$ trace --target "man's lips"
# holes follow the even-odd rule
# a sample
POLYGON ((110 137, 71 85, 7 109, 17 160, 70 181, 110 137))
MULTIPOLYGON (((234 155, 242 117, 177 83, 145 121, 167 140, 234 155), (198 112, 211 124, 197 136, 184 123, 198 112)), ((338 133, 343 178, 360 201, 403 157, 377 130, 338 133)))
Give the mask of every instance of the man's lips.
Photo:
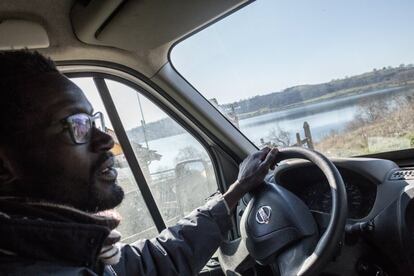
POLYGON ((114 167, 114 157, 110 157, 106 159, 99 167, 97 171, 97 175, 98 179, 105 181, 112 182, 116 180, 117 176, 117 172, 115 168, 114 167))

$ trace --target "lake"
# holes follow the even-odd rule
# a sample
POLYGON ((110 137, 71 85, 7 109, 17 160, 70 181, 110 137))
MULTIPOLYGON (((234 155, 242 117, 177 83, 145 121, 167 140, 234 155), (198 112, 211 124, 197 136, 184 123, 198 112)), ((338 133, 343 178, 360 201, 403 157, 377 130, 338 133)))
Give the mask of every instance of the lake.
MULTIPOLYGON (((358 110, 358 103, 363 99, 374 99, 380 97, 388 101, 397 95, 403 95, 409 93, 403 88, 393 88, 378 90, 358 95, 334 99, 270 113, 241 120, 239 123, 240 130, 256 145, 260 145, 260 139, 262 138, 266 141, 271 131, 280 129, 289 132, 291 137, 291 141, 296 141, 295 135, 298 131, 304 138, 303 129, 303 124, 305 121, 309 123, 313 140, 318 141, 333 131, 339 132, 345 128, 347 124, 353 120, 358 110)), ((157 151, 162 157, 160 161, 153 161, 150 165, 150 169, 151 173, 162 170, 175 168, 175 160, 180 150, 190 145, 199 151, 205 151, 191 135, 186 133, 154 140, 148 142, 150 149, 157 151)))

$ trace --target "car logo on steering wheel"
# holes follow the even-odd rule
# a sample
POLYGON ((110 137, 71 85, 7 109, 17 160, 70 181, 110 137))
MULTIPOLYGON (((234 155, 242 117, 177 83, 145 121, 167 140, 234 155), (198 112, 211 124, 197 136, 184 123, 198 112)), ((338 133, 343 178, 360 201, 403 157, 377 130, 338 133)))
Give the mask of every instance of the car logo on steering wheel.
POLYGON ((270 222, 271 212, 272 210, 270 206, 264 206, 260 207, 256 214, 256 221, 260 224, 267 224, 270 222))

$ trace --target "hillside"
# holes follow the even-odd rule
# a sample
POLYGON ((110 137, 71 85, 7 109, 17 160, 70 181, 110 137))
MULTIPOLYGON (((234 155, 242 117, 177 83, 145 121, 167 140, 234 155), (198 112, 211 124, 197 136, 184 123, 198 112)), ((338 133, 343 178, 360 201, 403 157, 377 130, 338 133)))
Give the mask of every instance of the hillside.
POLYGON ((270 93, 265 95, 256 96, 252 98, 235 102, 228 104, 220 105, 225 110, 234 110, 240 119, 251 117, 283 109, 291 108, 306 103, 320 101, 332 98, 349 96, 355 94, 367 92, 379 89, 389 88, 404 85, 411 81, 414 81, 414 69, 413 65, 406 66, 402 65, 396 68, 389 67, 378 70, 376 69, 370 72, 355 76, 334 80, 326 83, 311 85, 301 85, 288 88, 282 91, 270 93))
MULTIPOLYGON (((328 155, 337 157, 370 154, 378 152, 390 151, 409 148, 414 145, 414 122, 412 119, 414 115, 414 100, 413 96, 407 96, 394 99, 399 103, 392 105, 395 107, 387 109, 379 102, 371 102, 361 105, 359 114, 344 130, 338 133, 332 133, 314 145, 316 149, 328 155)), ((414 88, 410 88, 411 94, 414 95, 414 88)))
POLYGON ((127 131, 128 137, 135 142, 141 143, 145 143, 145 140, 149 141, 176 135, 181 134, 185 132, 183 128, 170 118, 167 118, 145 124, 145 135, 144 132, 144 127, 140 126, 127 131))

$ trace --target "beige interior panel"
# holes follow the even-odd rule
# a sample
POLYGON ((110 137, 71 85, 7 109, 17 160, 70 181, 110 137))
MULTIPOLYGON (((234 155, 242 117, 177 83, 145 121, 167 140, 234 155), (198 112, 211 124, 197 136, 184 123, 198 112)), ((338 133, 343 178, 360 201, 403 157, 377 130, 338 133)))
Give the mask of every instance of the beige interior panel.
POLYGON ((46 31, 43 26, 42 26, 36 22, 25 20, 13 19, 9 19, 0 21, 0 50, 20 49, 25 48, 33 49, 34 48, 45 48, 49 47, 49 39, 46 31))
POLYGON ((75 34, 83 41, 92 44, 108 45, 126 50, 135 51, 146 51, 157 48, 167 43, 177 40, 186 34, 244 3, 247 0, 177 0, 173 1, 157 0, 94 0, 85 5, 80 1, 76 2, 72 10, 71 15, 72 22, 75 30, 75 34))
POLYGON ((168 60, 168 51, 172 44, 187 34, 245 3, 247 0, 177 0, 173 1, 157 0, 127 0, 122 2, 121 0, 111 1, 94 0, 85 6, 78 2, 72 10, 71 17, 75 33, 80 40, 88 44, 105 45, 133 52, 139 56, 148 58, 147 63, 152 65, 159 70, 168 60), (104 20, 105 15, 109 18, 104 20))
POLYGON ((72 22, 74 30, 77 36, 81 41, 88 42, 92 42, 92 44, 98 44, 94 39, 98 29, 99 30, 116 10, 125 0, 100 0, 98 1, 92 1, 87 4, 84 4, 78 1, 72 9, 71 14, 72 22))
POLYGON ((133 51, 137 49, 152 49, 157 48, 167 43, 177 40, 186 34, 203 25, 220 15, 240 4, 241 0, 211 0, 207 1, 203 0, 181 0, 171 1, 159 0, 145 1, 129 0, 124 5, 96 37, 101 42, 121 48, 133 51))
POLYGON ((31 45, 24 43, 28 47, 37 49, 56 60, 91 60, 111 62, 124 65, 137 71, 150 78, 168 62, 168 52, 172 44, 185 35, 207 24, 217 18, 250 1, 246 0, 176 0, 172 1, 156 0, 58 0, 1 0, 0 5, 0 20, 19 19, 37 22, 46 30, 50 44, 48 48, 39 48, 43 45, 31 45))

